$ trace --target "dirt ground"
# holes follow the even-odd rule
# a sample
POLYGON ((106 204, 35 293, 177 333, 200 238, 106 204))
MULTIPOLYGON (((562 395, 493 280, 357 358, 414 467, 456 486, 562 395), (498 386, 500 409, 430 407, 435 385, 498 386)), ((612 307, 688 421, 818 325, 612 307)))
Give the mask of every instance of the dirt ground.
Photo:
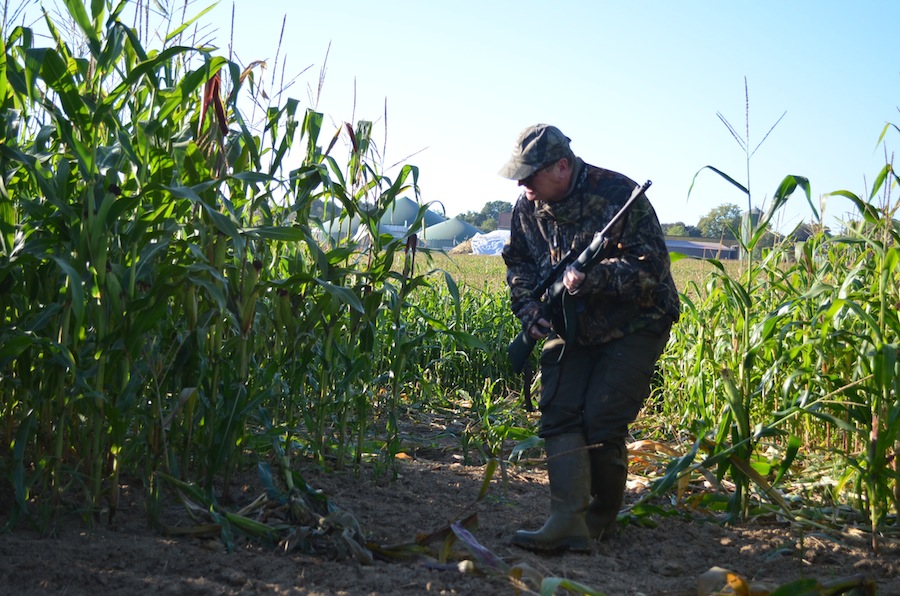
MULTIPOLYGON (((344 472, 325 473, 312 466, 302 472, 309 484, 325 492, 332 502, 355 517, 368 545, 406 544, 475 513, 477 524, 468 526, 475 541, 500 560, 495 563, 527 570, 521 593, 539 593, 539 577, 565 578, 607 595, 697 595, 698 578, 714 566, 726 568, 749 580, 775 587, 804 577, 824 581, 856 574, 873 582, 879 594, 900 594, 898 544, 886 544, 879 558, 869 554, 866 537, 848 532, 830 536, 810 529, 797 529, 769 518, 730 528, 712 522, 678 516, 661 516, 655 528, 626 524, 614 539, 597 544, 593 555, 540 556, 510 546, 507 541, 515 528, 538 528, 548 513, 549 496, 543 465, 509 466, 506 487, 498 470, 485 497, 478 499, 487 468, 463 464, 456 448, 415 450, 398 462, 399 476, 344 472)), ((423 558, 400 561, 377 557, 370 565, 327 548, 318 555, 287 553, 271 545, 240 539, 230 554, 216 537, 169 537, 148 529, 139 490, 123 485, 122 504, 112 526, 104 521, 90 529, 77 520, 62 525, 53 537, 42 537, 21 525, 11 534, 0 535, 0 594, 64 593, 72 596, 110 594, 294 594, 301 595, 516 594, 516 585, 499 573, 461 573, 460 560, 474 559, 477 571, 486 567, 458 540, 445 565, 435 560, 442 541, 437 540, 423 558)), ((171 503, 161 512, 164 524, 185 524, 184 506, 171 503)), ((237 502, 255 499, 263 490, 249 479, 234 495, 237 502)), ((629 501, 640 495, 645 480, 633 474, 629 481, 629 501)), ((0 511, 0 525, 9 511, 0 511)))

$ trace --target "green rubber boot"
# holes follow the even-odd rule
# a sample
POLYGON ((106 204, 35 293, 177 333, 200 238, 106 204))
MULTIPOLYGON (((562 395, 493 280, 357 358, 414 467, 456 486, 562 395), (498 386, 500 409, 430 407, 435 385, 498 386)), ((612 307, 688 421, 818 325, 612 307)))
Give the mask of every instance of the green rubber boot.
POLYGON ((551 497, 551 515, 538 531, 519 530, 513 535, 512 544, 527 550, 549 552, 566 551, 592 553, 592 545, 585 519, 585 514, 590 496, 590 459, 583 435, 574 433, 545 438, 545 446, 551 497))
POLYGON ((590 448, 591 486, 592 498, 586 513, 585 519, 591 539, 608 539, 614 535, 616 527, 616 520, 624 500, 624 493, 627 477, 627 451, 624 442, 609 442, 590 448))

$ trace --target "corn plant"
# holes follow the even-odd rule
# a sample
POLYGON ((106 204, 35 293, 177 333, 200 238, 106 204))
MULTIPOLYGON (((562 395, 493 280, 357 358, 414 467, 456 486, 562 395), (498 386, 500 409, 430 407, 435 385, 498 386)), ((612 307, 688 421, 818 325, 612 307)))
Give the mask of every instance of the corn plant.
POLYGON ((851 199, 863 217, 860 225, 848 226, 845 235, 833 239, 820 225, 817 233, 798 246, 779 244, 756 259, 755 245, 772 215, 797 188, 803 189, 809 202, 808 182, 799 177, 786 177, 775 193, 772 207, 741 241, 748 258, 740 278, 734 278, 716 261, 717 271, 706 284, 685 297, 682 318, 661 364, 665 405, 691 433, 692 449, 674 464, 658 488, 669 487, 680 473, 694 468, 695 457, 705 452, 699 467, 716 466, 718 481, 727 475, 734 484, 727 509, 732 520, 749 514, 751 489, 791 518, 796 515, 781 497, 778 483, 803 482, 791 469, 802 461, 808 468, 807 474, 831 489, 814 496, 822 504, 852 502, 868 515, 875 549, 877 532, 896 512, 897 471, 891 464, 897 438, 897 226, 889 190, 898 180, 889 164, 877 175, 875 188, 865 200, 846 190, 833 193, 851 199), (832 462, 814 473, 818 460, 832 462), (881 191, 881 207, 874 206, 881 191))
POLYGON ((841 359, 844 384, 831 400, 832 419, 848 432, 846 457, 849 467, 838 486, 853 481, 868 513, 872 530, 873 548, 877 550, 876 529, 885 523, 892 510, 896 522, 898 470, 892 462, 900 436, 900 368, 897 355, 900 338, 900 292, 897 287, 900 282, 900 229, 895 218, 900 203, 891 203, 890 189, 900 181, 889 164, 880 173, 866 202, 847 190, 835 193, 850 199, 858 208, 862 217, 860 224, 849 228, 849 234, 836 240, 841 248, 853 247, 844 263, 847 272, 839 287, 833 288, 827 310, 823 309, 821 322, 831 330, 823 340, 841 359), (883 192, 881 208, 874 204, 878 192, 883 192))
POLYGON ((745 78, 746 130, 743 138, 720 113, 720 118, 745 153, 747 182, 743 184, 719 169, 711 166, 706 167, 730 183, 747 197, 748 215, 739 238, 746 265, 740 280, 732 278, 719 261, 710 260, 717 268, 716 277, 721 283, 708 297, 717 304, 711 329, 701 334, 706 341, 693 348, 696 365, 693 370, 704 376, 703 370, 710 366, 717 370, 713 380, 706 379, 690 388, 692 392, 703 391, 703 395, 696 395, 697 403, 704 403, 713 395, 713 408, 719 408, 718 397, 726 398, 717 415, 703 417, 710 426, 698 432, 710 432, 712 440, 707 444, 715 460, 724 462, 718 469, 720 476, 730 470, 735 487, 728 506, 730 518, 742 518, 748 514, 750 481, 745 471, 751 462, 757 436, 755 432, 752 414, 754 408, 765 410, 766 403, 764 369, 757 360, 767 347, 759 342, 767 340, 753 329, 770 305, 759 300, 773 295, 760 291, 761 269, 754 256, 771 220, 798 187, 803 189, 812 210, 816 213, 810 199, 809 182, 800 176, 788 176, 780 184, 767 211, 757 223, 749 217, 752 207, 750 163, 753 156, 781 119, 774 124, 756 147, 750 145, 749 95, 745 78))
MULTIPOLYGON (((145 49, 138 31, 121 22, 125 2, 64 3, 84 42, 84 55, 77 54, 47 15, 53 47, 37 47, 31 29, 16 27, 2 40, 0 103, 5 123, 0 141, 0 314, 0 390, 3 396, 2 443, 12 456, 6 473, 14 485, 17 516, 27 515, 45 527, 64 503, 95 517, 104 508, 114 515, 122 470, 141 479, 149 493, 149 520, 156 525, 164 488, 182 492, 186 483, 199 486, 206 499, 228 498, 229 477, 235 468, 273 444, 280 464, 309 456, 323 464, 343 466, 379 449, 389 459, 397 452, 397 419, 410 395, 418 391, 419 352, 437 344, 449 325, 416 303, 415 295, 429 284, 415 266, 416 238, 427 206, 402 238, 382 233, 377 222, 404 192, 417 194, 417 168, 405 164, 394 177, 381 170, 370 121, 341 125, 330 138, 322 134, 324 116, 290 99, 266 109, 261 129, 245 120, 239 104, 259 62, 244 68, 208 51, 175 43, 191 21, 165 34, 162 49, 145 49), (321 202, 363 222, 366 237, 330 238, 312 208, 321 202), (341 141, 346 143, 346 162, 340 163, 341 141)), ((455 294, 448 311, 460 314, 455 294)))

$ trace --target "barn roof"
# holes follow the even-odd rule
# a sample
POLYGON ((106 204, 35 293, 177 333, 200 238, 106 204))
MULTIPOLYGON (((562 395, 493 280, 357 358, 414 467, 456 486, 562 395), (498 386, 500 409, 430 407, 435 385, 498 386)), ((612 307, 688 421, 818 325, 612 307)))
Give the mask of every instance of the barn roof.
POLYGON ((456 242, 462 242, 470 238, 479 232, 478 228, 471 224, 455 217, 448 220, 426 227, 424 234, 425 242, 452 240, 456 242))
MULTIPOLYGON (((416 218, 422 205, 406 197, 401 197, 396 199, 392 207, 387 210, 379 222, 383 225, 406 226, 411 225, 416 218)), ((424 223, 425 227, 445 221, 444 217, 433 211, 429 210, 425 212, 424 223)))

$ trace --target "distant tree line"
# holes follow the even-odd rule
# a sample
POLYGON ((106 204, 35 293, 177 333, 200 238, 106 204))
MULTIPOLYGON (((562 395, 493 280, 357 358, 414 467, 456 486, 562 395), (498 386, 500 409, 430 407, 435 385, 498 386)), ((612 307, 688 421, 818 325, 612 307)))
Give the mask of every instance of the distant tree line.
POLYGON ((311 204, 310 211, 310 216, 319 219, 324 222, 340 215, 342 209, 339 203, 335 201, 330 201, 328 204, 328 211, 326 215, 325 203, 322 201, 317 199, 311 204))
MULTIPOLYGON (((737 205, 729 204, 724 204, 711 210, 708 214, 701 218, 697 225, 689 225, 681 222, 662 224, 663 232, 669 236, 705 238, 711 238, 725 240, 736 240, 735 232, 739 234, 742 215, 741 209, 737 205)), ((480 211, 470 211, 460 214, 457 218, 473 225, 484 233, 498 229, 500 213, 512 212, 512 204, 506 201, 497 200, 486 203, 480 211)))
POLYGON ((512 211, 512 204, 506 201, 497 200, 486 203, 480 212, 471 211, 458 215, 457 218, 474 226, 483 232, 489 232, 498 229, 500 214, 512 211))
POLYGON ((713 209, 699 220, 696 226, 688 225, 683 222, 677 222, 673 224, 661 224, 665 234, 669 236, 704 238, 723 240, 735 240, 740 231, 742 212, 738 206, 733 204, 723 204, 713 209))
POLYGON ((682 237, 688 237, 699 238, 704 236, 701 230, 698 226, 688 225, 683 222, 678 222, 674 223, 665 223, 661 224, 663 231, 667 236, 682 237))
MULTIPOLYGON (((670 236, 713 238, 727 240, 735 240, 735 233, 739 233, 741 222, 742 213, 738 205, 724 204, 711 210, 708 214, 701 218, 697 225, 689 225, 682 222, 662 224, 663 232, 670 236)), ((512 204, 506 201, 497 200, 486 203, 481 211, 469 211, 456 216, 461 220, 471 224, 485 232, 498 229, 500 213, 511 212, 512 204)))
MULTIPOLYGON (((742 230, 745 213, 735 204, 724 204, 713 209, 699 220, 696 226, 687 225, 682 222, 671 224, 660 224, 666 236, 705 238, 727 243, 736 242, 742 230)), ((822 230, 829 237, 832 231, 826 226, 804 222, 799 225, 786 236, 767 230, 758 244, 758 248, 767 248, 782 240, 786 237, 796 242, 804 241, 822 230)))
MULTIPOLYGON (((662 231, 670 237, 702 238, 735 244, 742 228, 742 221, 745 214, 738 205, 726 203, 712 209, 698 221, 696 225, 690 225, 683 222, 661 223, 662 231)), ((461 214, 456 217, 473 225, 484 233, 498 229, 500 213, 512 211, 512 203, 498 200, 486 203, 481 211, 469 211, 461 214)), ((816 226, 812 224, 802 223, 788 235, 795 241, 803 241, 815 233, 816 226)), ((760 247, 772 246, 779 239, 779 235, 766 231, 766 236, 762 239, 760 247)))

